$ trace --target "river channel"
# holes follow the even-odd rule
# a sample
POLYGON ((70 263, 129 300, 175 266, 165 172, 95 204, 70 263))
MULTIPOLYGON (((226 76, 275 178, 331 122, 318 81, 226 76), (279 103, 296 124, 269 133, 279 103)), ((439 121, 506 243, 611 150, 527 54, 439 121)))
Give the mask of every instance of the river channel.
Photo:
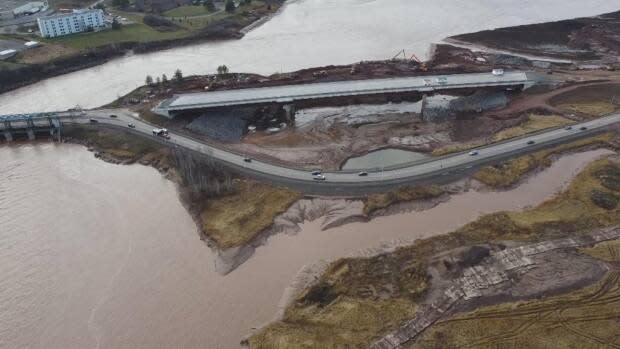
MULTIPOLYGON (((604 152, 594 151, 564 157, 516 189, 503 192, 466 192, 430 210, 378 218, 368 223, 357 223, 322 232, 319 222, 304 223, 298 235, 275 235, 245 263, 225 277, 215 273, 213 253, 199 238, 193 221, 178 199, 175 186, 152 168, 136 165, 128 166, 112 165, 96 159, 83 146, 36 143, 0 147, 0 348, 132 348, 238 348, 239 339, 274 316, 282 291, 302 266, 319 260, 335 258, 393 239, 409 239, 448 232, 484 213, 519 208, 539 203, 561 189, 581 167, 604 152)), ((0 95, 0 114, 70 109, 76 105, 95 107, 104 104, 140 85, 147 74, 158 75, 180 69, 187 75, 213 72, 218 65, 227 64, 232 70, 266 74, 315 66, 389 58, 402 49, 425 56, 430 44, 450 35, 497 27, 592 15, 618 10, 619 1, 535 0, 513 1, 499 0, 447 1, 403 0, 300 0, 289 3, 281 13, 240 40, 201 44, 142 55, 127 56, 90 69, 61 76, 0 95)))
POLYGON ((335 258, 391 240, 416 238, 448 232, 484 213, 521 208, 541 202, 562 188, 579 169, 606 151, 592 151, 563 157, 549 168, 515 189, 503 192, 465 192, 430 210, 377 218, 368 223, 357 223, 321 232, 319 222, 304 223, 298 235, 275 235, 244 264, 224 277, 214 271, 214 257, 209 248, 199 239, 194 223, 178 199, 175 186, 153 169, 139 165, 126 166, 109 164, 97 159, 82 146, 39 143, 0 147, 0 294, 0 348, 237 348, 242 337, 273 317, 283 290, 301 267, 318 260, 335 258))
POLYGON ((0 97, 0 114, 25 112, 65 110, 79 105, 88 109, 108 103, 144 83, 146 75, 158 76, 165 72, 169 77, 178 67, 185 75, 212 73, 220 64, 226 64, 231 71, 269 74, 332 64, 348 64, 364 60, 389 59, 402 50, 423 57, 428 54, 431 43, 438 42, 448 36, 488 29, 594 15, 619 10, 620 1, 596 0, 474 0, 470 1, 454 0, 433 1, 419 0, 296 0, 287 4, 281 12, 265 24, 248 33, 243 39, 194 45, 141 55, 133 55, 113 60, 103 65, 53 78, 5 94, 0 97))

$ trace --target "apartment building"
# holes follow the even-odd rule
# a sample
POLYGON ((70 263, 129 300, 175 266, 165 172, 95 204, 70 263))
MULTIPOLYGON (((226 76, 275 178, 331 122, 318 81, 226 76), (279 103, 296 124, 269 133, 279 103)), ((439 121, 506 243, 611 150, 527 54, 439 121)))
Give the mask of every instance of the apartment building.
POLYGON ((90 29, 99 29, 105 27, 104 15, 102 9, 85 9, 83 10, 75 10, 71 13, 65 14, 57 14, 50 16, 39 18, 37 20, 41 36, 49 38, 67 35, 86 31, 90 29))

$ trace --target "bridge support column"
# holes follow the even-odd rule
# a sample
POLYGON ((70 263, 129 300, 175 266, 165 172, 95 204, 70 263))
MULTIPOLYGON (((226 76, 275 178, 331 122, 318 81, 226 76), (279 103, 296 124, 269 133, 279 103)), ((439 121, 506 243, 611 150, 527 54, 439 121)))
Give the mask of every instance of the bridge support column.
POLYGON ((7 142, 11 142, 13 141, 12 132, 11 134, 10 130, 4 130, 3 133, 5 138, 7 142))
POLYGON ((291 104, 287 104, 283 105, 283 109, 285 113, 285 117, 288 123, 290 124, 294 122, 295 118, 295 106, 292 102, 291 104))

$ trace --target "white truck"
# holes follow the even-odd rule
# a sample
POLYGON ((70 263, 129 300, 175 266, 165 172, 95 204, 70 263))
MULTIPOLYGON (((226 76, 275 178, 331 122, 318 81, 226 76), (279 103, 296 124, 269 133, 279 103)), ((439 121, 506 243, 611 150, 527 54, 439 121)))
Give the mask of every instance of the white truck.
POLYGON ((164 128, 156 128, 152 130, 154 136, 162 137, 168 139, 170 138, 168 134, 168 130, 164 128))
POLYGON ((492 71, 492 75, 497 76, 503 76, 504 74, 504 70, 502 69, 493 69, 492 71))

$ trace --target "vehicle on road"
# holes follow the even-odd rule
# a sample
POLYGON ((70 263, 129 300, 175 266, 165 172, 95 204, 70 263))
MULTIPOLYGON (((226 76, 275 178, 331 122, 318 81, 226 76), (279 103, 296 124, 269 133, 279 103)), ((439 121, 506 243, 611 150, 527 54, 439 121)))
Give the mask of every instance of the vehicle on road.
POLYGON ((574 128, 572 126, 569 126, 565 127, 565 130, 571 130, 574 128))
POLYGON ((472 150, 474 151, 470 151, 468 154, 471 156, 475 156, 479 154, 480 153, 476 150, 472 150))
POLYGON ((108 116, 111 118, 115 118, 119 117, 115 114, 112 114, 108 116))
POLYGON ((94 119, 90 119, 89 122, 92 123, 98 123, 98 120, 94 119))
POLYGON ((161 136, 162 137, 166 135, 168 135, 168 133, 166 129, 158 128, 156 128, 152 130, 153 135, 157 136, 161 136))
POLYGON ((312 177, 313 176, 317 176, 322 175, 322 171, 320 170, 315 170, 311 172, 312 177))
POLYGON ((535 141, 534 140, 531 140, 527 141, 528 146, 529 145, 531 145, 535 144, 535 141))
POLYGON ((436 80, 437 84, 444 85, 448 83, 448 81, 447 77, 440 77, 436 78, 436 80))
POLYGON ((252 161, 252 159, 248 157, 246 157, 242 160, 247 163, 251 163, 252 161))
POLYGON ((583 130, 587 130, 587 127, 586 126, 582 126, 581 128, 580 126, 580 130, 585 131, 583 130))
POLYGON ((497 76, 503 76, 504 74, 504 70, 502 69, 493 69, 492 71, 492 75, 497 76))
POLYGON ((127 126, 130 128, 135 128, 136 127, 133 123, 129 123, 127 126))
POLYGON ((368 176, 368 173, 366 172, 361 172, 357 174, 359 175, 357 176, 363 177, 368 176))
POLYGON ((326 179, 326 177, 324 175, 320 174, 319 175, 313 176, 313 180, 320 181, 325 181, 326 179))

